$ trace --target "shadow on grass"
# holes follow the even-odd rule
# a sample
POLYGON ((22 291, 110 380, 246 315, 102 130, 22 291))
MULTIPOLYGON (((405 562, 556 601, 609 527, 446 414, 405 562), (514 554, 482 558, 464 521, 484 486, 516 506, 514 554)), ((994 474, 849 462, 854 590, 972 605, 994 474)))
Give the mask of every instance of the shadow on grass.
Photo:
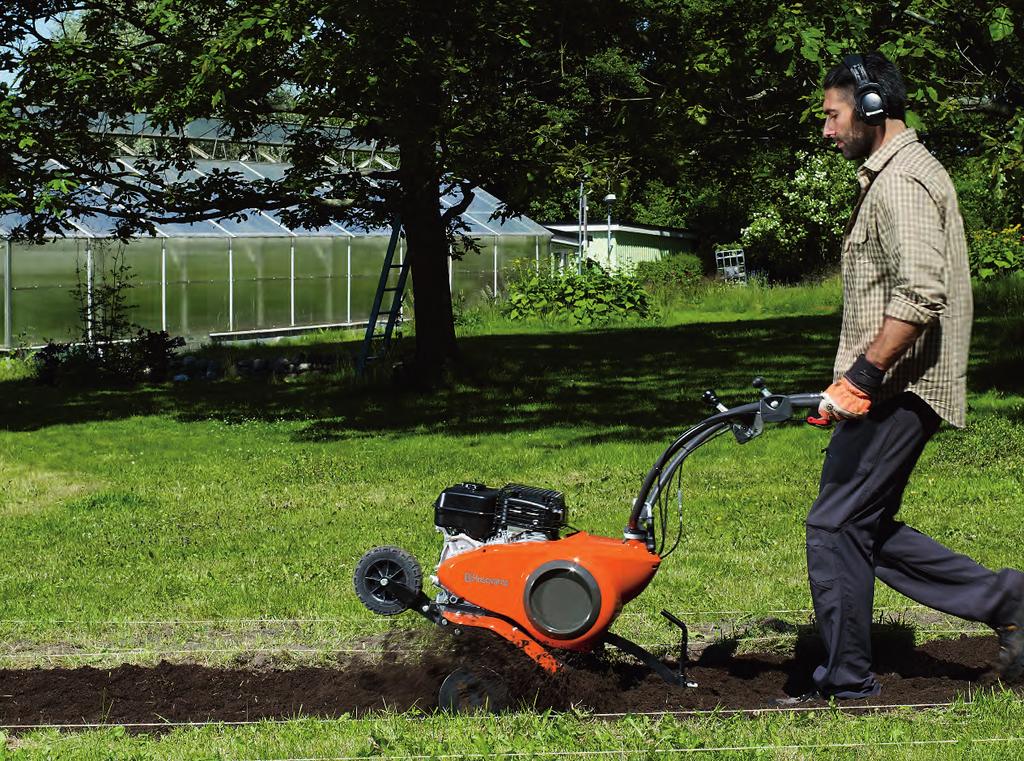
MULTIPOLYGON (((877 674, 895 674, 904 679, 950 680, 975 682, 991 671, 990 664, 978 661, 965 662, 951 654, 962 646, 956 641, 937 641, 921 647, 915 645, 915 628, 911 623, 895 622, 873 622, 871 630, 872 671, 877 674)), ((694 666, 727 667, 730 674, 741 679, 751 680, 767 672, 780 672, 785 676, 784 691, 790 695, 799 695, 814 689, 812 675, 815 668, 826 662, 827 654, 817 628, 812 624, 788 625, 785 630, 797 638, 789 657, 776 661, 758 657, 736 657, 739 639, 728 638, 714 643, 704 649, 694 666)))
MULTIPOLYGON (((295 383, 254 379, 143 387, 125 390, 101 390, 66 387, 46 388, 27 380, 0 384, 0 429, 25 432, 54 425, 118 419, 140 415, 169 415, 181 421, 295 421, 301 424, 294 437, 300 441, 327 441, 415 431, 467 436, 551 426, 592 430, 585 441, 644 439, 675 430, 708 414, 699 397, 704 388, 714 387, 727 404, 754 400, 750 379, 762 374, 773 391, 788 393, 818 390, 830 376, 839 326, 838 316, 781 318, 678 326, 623 328, 572 333, 472 337, 461 340, 465 359, 456 382, 431 393, 403 392, 387 381, 374 385, 307 375, 295 383)), ((1002 391, 1022 391, 1021 379, 1006 372, 1005 364, 1019 358, 1006 349, 1004 321, 995 320, 978 324, 971 372, 983 390, 997 383, 1002 391)), ((302 347, 308 353, 340 353, 352 344, 302 347)))

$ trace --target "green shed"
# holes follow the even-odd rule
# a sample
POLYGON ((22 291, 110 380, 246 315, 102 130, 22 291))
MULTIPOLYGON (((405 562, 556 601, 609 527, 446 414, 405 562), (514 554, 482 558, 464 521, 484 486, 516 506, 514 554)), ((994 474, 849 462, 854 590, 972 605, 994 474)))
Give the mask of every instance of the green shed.
MULTIPOLYGON (((616 224, 608 225, 598 223, 586 227, 585 257, 606 268, 614 270, 633 267, 637 263, 643 261, 656 261, 669 254, 695 251, 697 244, 697 235, 684 229, 633 224, 616 224)), ((545 224, 554 236, 551 242, 551 252, 566 264, 575 262, 579 248, 580 228, 577 223, 545 224)))

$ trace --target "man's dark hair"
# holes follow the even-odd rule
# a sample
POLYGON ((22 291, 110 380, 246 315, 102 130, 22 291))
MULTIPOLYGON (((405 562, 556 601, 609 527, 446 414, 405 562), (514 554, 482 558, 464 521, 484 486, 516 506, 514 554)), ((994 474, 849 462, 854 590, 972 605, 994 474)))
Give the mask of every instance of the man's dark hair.
MULTIPOLYGON (((887 117, 905 121, 907 99, 905 82, 897 67, 878 51, 862 55, 864 66, 870 79, 879 85, 887 117)), ((850 91, 851 99, 856 87, 856 80, 851 72, 843 62, 830 69, 824 80, 824 89, 842 88, 850 91)))

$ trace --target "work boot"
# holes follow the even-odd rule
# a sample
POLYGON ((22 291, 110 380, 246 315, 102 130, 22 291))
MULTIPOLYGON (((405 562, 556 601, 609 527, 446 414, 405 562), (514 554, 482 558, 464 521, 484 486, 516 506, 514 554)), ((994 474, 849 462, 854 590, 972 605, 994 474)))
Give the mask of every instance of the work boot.
POLYGON ((1018 606, 1017 610, 1010 624, 996 628, 1000 648, 999 655, 999 671, 1003 680, 1007 682, 1015 682, 1020 680, 1024 674, 1024 600, 1018 606))

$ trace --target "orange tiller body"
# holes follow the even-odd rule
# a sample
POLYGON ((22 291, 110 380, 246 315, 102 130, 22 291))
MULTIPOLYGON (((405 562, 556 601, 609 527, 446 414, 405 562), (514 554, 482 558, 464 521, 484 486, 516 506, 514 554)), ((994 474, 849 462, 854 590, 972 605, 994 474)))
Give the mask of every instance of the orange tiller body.
POLYGON ((447 611, 443 615, 452 623, 488 628, 516 644, 550 672, 556 670, 557 664, 544 649, 524 640, 520 632, 544 646, 573 651, 590 651, 610 626, 624 605, 643 591, 656 573, 661 561, 642 541, 616 539, 580 532, 558 540, 489 545, 456 556, 442 563, 437 572, 439 582, 448 592, 497 616, 489 616, 447 611), (594 590, 594 613, 582 629, 571 633, 554 632, 530 616, 527 600, 531 579, 549 567, 583 580, 594 590))

